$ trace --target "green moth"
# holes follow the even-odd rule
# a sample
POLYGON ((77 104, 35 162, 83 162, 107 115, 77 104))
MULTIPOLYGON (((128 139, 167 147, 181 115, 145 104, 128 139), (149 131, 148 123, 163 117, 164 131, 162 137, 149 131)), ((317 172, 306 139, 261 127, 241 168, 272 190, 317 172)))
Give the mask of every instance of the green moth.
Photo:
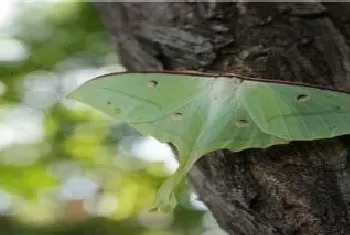
POLYGON ((274 81, 241 78, 233 75, 217 75, 206 73, 184 73, 148 72, 130 73, 126 72, 106 75, 89 81, 71 93, 68 97, 85 103, 130 125, 143 134, 152 136, 163 142, 170 142, 175 145, 179 153, 180 166, 177 172, 167 180, 160 189, 157 199, 156 207, 164 210, 173 208, 175 202, 173 190, 180 182, 198 159, 205 154, 218 149, 226 148, 236 152, 251 148, 265 148, 273 145, 284 144, 294 141, 306 141, 350 134, 350 95, 345 92, 329 90, 321 87, 313 87, 307 84, 291 84, 274 81))

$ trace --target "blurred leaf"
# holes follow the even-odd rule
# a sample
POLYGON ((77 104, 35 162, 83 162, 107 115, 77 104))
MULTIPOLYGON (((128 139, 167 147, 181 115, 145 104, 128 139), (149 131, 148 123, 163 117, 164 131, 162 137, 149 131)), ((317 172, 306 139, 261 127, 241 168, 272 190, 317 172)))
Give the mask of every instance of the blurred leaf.
POLYGON ((35 199, 39 190, 57 185, 57 181, 54 177, 49 175, 47 171, 47 166, 36 164, 24 167, 0 165, 0 187, 8 190, 14 194, 23 196, 29 199, 35 199))

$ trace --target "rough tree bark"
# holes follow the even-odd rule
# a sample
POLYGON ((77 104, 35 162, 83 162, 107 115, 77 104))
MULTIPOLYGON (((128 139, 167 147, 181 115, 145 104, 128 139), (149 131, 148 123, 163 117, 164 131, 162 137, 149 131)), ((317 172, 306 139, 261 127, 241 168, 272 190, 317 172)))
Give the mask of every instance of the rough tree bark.
MULTIPOLYGON (((101 3, 97 4, 104 22, 118 47, 118 51, 122 64, 130 71, 150 70, 176 70, 180 69, 235 72, 242 75, 255 76, 272 79, 282 79, 328 85, 337 88, 350 88, 350 3, 251 3, 179 2, 175 3, 163 2, 161 3, 101 3)), ((200 197, 212 212, 221 227, 232 235, 278 235, 298 235, 349 234, 347 205, 350 201, 350 192, 347 161, 350 142, 348 136, 309 142, 294 142, 286 146, 277 146, 266 149, 255 149, 237 153, 222 150, 209 154, 201 159, 191 171, 190 178, 200 197)))

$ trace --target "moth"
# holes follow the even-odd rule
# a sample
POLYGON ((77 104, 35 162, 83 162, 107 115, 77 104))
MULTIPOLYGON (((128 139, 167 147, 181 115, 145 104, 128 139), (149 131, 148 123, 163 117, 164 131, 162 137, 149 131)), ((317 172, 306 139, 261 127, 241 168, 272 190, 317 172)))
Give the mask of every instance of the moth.
POLYGON ((124 72, 105 75, 89 81, 68 95, 68 97, 87 104, 123 122, 127 123, 144 135, 150 135, 163 142, 170 142, 175 146, 179 154, 180 167, 176 173, 165 181, 158 194, 156 207, 162 209, 173 208, 175 201, 173 193, 174 188, 180 183, 196 161, 202 156, 218 149, 226 148, 236 152, 251 148, 264 148, 275 145, 286 144, 292 141, 307 141, 344 135, 350 133, 350 96, 347 92, 333 90, 323 87, 300 83, 292 83, 270 80, 243 78, 228 74, 216 74, 196 72, 139 72, 135 73, 124 72))

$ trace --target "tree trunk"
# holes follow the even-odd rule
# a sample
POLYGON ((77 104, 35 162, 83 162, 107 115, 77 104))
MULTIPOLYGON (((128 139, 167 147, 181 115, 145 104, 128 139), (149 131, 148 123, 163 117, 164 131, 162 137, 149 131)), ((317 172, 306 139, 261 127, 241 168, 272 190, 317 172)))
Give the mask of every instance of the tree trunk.
MULTIPOLYGON (((194 70, 232 72, 242 75, 273 79, 278 79, 328 85, 335 88, 350 89, 350 3, 264 3, 166 2, 160 3, 97 3, 102 19, 117 45, 122 64, 130 71, 153 70, 194 70)), ((236 153, 225 150, 216 151, 200 159, 190 173, 191 180, 200 197, 212 212, 222 229, 233 235, 315 235, 332 234, 337 235, 348 234, 347 204, 350 200, 349 178, 346 173, 350 168, 347 163, 350 138, 345 136, 311 142, 294 142, 285 146, 276 146, 265 149, 254 149, 236 153)))

